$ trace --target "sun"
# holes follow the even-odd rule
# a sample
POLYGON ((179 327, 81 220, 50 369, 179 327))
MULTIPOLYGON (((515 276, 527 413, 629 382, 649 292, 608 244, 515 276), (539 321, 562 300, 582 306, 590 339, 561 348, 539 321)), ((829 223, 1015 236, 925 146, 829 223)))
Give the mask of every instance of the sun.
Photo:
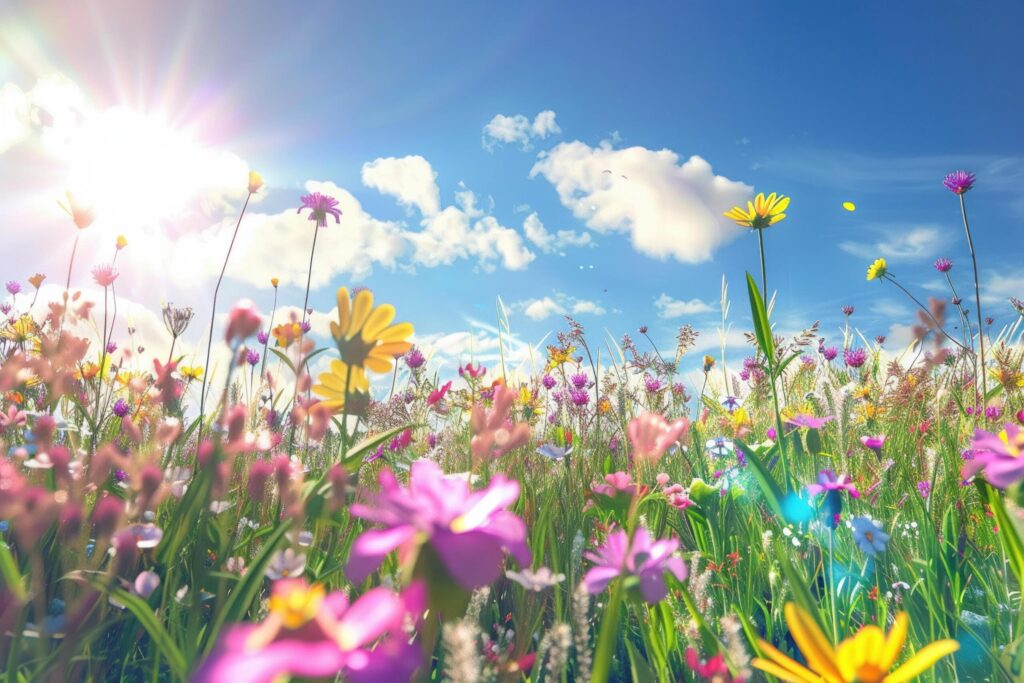
POLYGON ((161 116, 142 113, 125 107, 114 107, 86 117, 64 140, 61 152, 68 170, 68 188, 94 208, 99 221, 112 230, 131 233, 137 230, 165 224, 198 210, 208 209, 244 186, 247 168, 239 158, 198 144, 188 131, 174 128, 161 116))

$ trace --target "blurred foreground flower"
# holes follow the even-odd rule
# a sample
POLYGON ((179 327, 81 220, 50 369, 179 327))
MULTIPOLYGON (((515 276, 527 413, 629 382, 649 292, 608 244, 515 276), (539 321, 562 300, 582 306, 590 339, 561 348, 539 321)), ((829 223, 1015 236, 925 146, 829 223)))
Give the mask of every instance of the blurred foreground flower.
POLYGON ((664 576, 667 571, 680 581, 687 577, 687 569, 682 559, 675 554, 679 546, 678 539, 654 540, 649 531, 643 527, 638 527, 631 542, 627 533, 621 530, 610 533, 603 546, 592 552, 587 552, 585 556, 596 564, 584 577, 583 581, 588 592, 593 595, 602 592, 612 580, 620 576, 627 578, 627 588, 637 588, 644 600, 651 604, 657 603, 668 594, 664 576))
POLYGON ((1006 489, 1024 478, 1024 429, 1014 423, 1006 423, 1003 430, 997 434, 977 429, 971 443, 973 458, 964 464, 961 475, 966 478, 976 475, 979 471, 983 471, 985 479, 994 487, 1006 489))

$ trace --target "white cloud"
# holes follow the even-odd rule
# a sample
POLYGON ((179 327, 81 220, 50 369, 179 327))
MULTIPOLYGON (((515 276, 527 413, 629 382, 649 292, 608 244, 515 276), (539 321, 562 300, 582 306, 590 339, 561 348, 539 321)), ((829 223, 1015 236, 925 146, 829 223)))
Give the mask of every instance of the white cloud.
POLYGON ((575 315, 587 314, 598 315, 604 315, 607 311, 597 303, 589 300, 577 300, 573 303, 572 312, 575 315))
POLYGON ((522 150, 530 149, 532 140, 546 138, 550 135, 559 134, 561 130, 556 121, 555 111, 545 110, 537 114, 532 122, 525 115, 519 114, 511 116, 498 114, 484 127, 482 141, 484 148, 490 151, 499 143, 510 144, 519 144, 522 150))
POLYGON ((548 253, 569 246, 585 246, 593 243, 589 232, 580 233, 570 230, 560 230, 553 234, 547 230, 536 212, 531 212, 524 221, 523 227, 526 238, 544 252, 548 253))
POLYGON ((710 259, 715 249, 741 235, 742 231, 721 215, 733 206, 745 203, 752 195, 753 187, 713 174, 710 164, 697 155, 681 163, 677 154, 667 149, 657 151, 638 146, 616 150, 607 141, 594 148, 578 140, 560 144, 543 154, 531 170, 531 177, 542 176, 556 188, 561 202, 590 228, 600 233, 621 232, 629 234, 633 246, 642 253, 663 260, 672 257, 684 263, 700 263, 710 259))
POLYGON ((405 207, 415 206, 424 216, 432 216, 439 211, 439 191, 436 181, 436 173, 429 162, 423 156, 414 156, 379 158, 362 165, 362 182, 367 186, 394 197, 405 207))
MULTIPOLYGON (((986 281, 982 282, 982 302, 991 304, 1000 303, 1006 303, 1009 297, 1024 299, 1024 276, 1014 273, 992 273, 986 281)), ((975 308, 967 304, 974 302, 973 284, 969 287, 963 288, 960 293, 965 301, 965 307, 975 308)))
POLYGON ((542 297, 544 298, 524 301, 518 304, 522 309, 524 314, 531 319, 535 321, 541 321, 553 315, 565 315, 566 309, 550 297, 542 297))
POLYGON ((658 310, 659 317, 668 319, 711 312, 716 309, 709 304, 699 299, 695 298, 688 301, 675 299, 663 292, 655 301, 655 306, 658 310))
POLYGON ((870 259, 881 257, 894 261, 922 261, 936 256, 949 242, 949 233, 935 225, 923 225, 914 227, 896 226, 877 226, 875 230, 888 236, 873 243, 846 241, 839 244, 840 249, 859 258, 870 259))

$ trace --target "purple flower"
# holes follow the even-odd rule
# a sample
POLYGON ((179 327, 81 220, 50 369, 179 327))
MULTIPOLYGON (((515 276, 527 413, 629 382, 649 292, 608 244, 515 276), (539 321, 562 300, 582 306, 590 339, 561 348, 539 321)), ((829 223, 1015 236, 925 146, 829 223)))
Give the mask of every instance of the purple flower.
POLYGON ((949 190, 958 195, 962 195, 973 188, 976 178, 975 174, 962 170, 957 170, 946 175, 943 181, 944 186, 949 190))
POLYGON ((918 490, 922 498, 928 498, 931 492, 931 485, 929 481, 919 481, 917 485, 918 490))
POLYGON ((833 492, 846 491, 854 498, 859 498, 860 494, 852 482, 852 478, 846 474, 837 476, 833 470, 823 470, 819 472, 817 483, 808 485, 806 489, 809 495, 813 497, 822 493, 833 492))
POLYGON ((311 323, 307 320, 308 321, 303 321, 300 325, 300 327, 303 333, 308 333, 311 329, 311 323))
POLYGON ((1014 423, 1006 423, 1002 432, 997 435, 980 429, 976 430, 971 443, 971 450, 974 457, 964 464, 961 474, 966 479, 983 470, 985 478, 992 486, 1005 489, 1024 478, 1024 429, 1014 423))
POLYGON ((827 361, 831 362, 837 357, 838 353, 837 349, 834 347, 821 348, 821 354, 827 361))
POLYGON ((934 263, 934 268, 938 271, 942 273, 947 273, 952 269, 953 265, 952 261, 947 258, 942 257, 937 259, 934 263))
POLYGON ((861 348, 849 349, 844 350, 844 361, 847 366, 853 368, 859 368, 864 365, 867 359, 867 355, 865 350, 861 348))
POLYGON ((951 298, 951 303, 956 306, 958 306, 962 303, 962 299, 957 296, 955 296, 951 298))
POLYGON ((264 345, 268 344, 269 335, 266 331, 262 330, 257 333, 257 340, 259 344, 264 345))
POLYGON ((758 362, 756 358, 752 357, 745 357, 742 364, 744 369, 748 370, 748 371, 758 367, 758 362))
POLYGON ((542 379, 541 382, 545 389, 551 390, 556 384, 555 378, 548 374, 545 374, 542 379))
POLYGON ((819 429, 835 418, 830 415, 819 418, 809 414, 800 413, 786 420, 787 424, 797 427, 802 427, 812 429, 819 429))
POLYGON ((429 544, 452 579, 468 590, 489 584, 501 575, 506 550, 523 566, 530 566, 532 557, 526 542, 526 527, 522 520, 506 508, 519 498, 519 483, 496 474, 484 490, 472 491, 467 480, 446 478, 436 463, 418 459, 411 466, 409 487, 400 486, 392 472, 386 468, 379 474, 380 492, 371 495, 366 504, 354 504, 351 509, 353 515, 385 525, 386 529, 366 531, 357 538, 351 551, 346 573, 353 582, 360 582, 380 565, 386 555, 400 546, 407 549, 416 544, 429 544))
POLYGON ((886 340, 886 336, 882 335, 879 335, 875 337, 875 339, 876 343, 880 346, 884 344, 886 340))
POLYGON ((113 341, 109 341, 105 347, 108 354, 112 354, 116 351, 118 347, 117 343, 113 341))
POLYGON ((425 364, 426 359, 423 353, 417 348, 413 347, 405 356, 406 365, 413 370, 420 368, 425 364))
POLYGON ((589 379, 587 375, 583 373, 578 373, 570 376, 570 381, 573 387, 577 389, 583 389, 589 384, 589 379))
POLYGON ((991 326, 994 322, 994 318, 990 316, 986 316, 985 320, 985 324, 991 326))
POLYGON ((590 399, 590 392, 580 389, 572 389, 570 392, 570 398, 574 405, 581 407, 587 405, 590 399))
POLYGON ((1002 414, 1002 409, 1000 406, 996 406, 986 406, 984 413, 987 420, 993 421, 998 419, 1002 414))
POLYGON ((12 295, 16 295, 21 292, 22 288, 20 283, 16 281, 8 281, 6 284, 6 289, 8 293, 12 295))
POLYGON ((612 580, 620 576, 636 579, 638 588, 644 600, 650 604, 658 603, 668 594, 664 574, 670 571, 680 582, 687 577, 687 568, 682 559, 675 554, 680 545, 678 539, 654 540, 646 528, 638 527, 631 542, 627 533, 621 530, 610 533, 603 546, 592 552, 588 552, 584 555, 596 565, 587 572, 583 580, 586 590, 593 595, 602 592, 612 580))
POLYGON ((350 604, 343 592, 326 593, 320 584, 309 585, 302 579, 287 579, 274 582, 269 602, 270 614, 261 624, 246 623, 230 627, 195 675, 192 683, 220 683, 224 681, 244 681, 248 683, 270 683, 288 674, 307 679, 335 678, 338 673, 354 683, 408 680, 421 663, 422 656, 418 646, 409 644, 403 630, 405 620, 424 611, 426 599, 422 584, 415 584, 400 595, 385 588, 374 588, 350 604))
POLYGON ((885 435, 880 435, 876 436, 864 436, 860 437, 861 444, 876 453, 876 455, 880 454, 884 444, 886 437, 885 435))
POLYGON ((844 305, 841 309, 842 313, 847 317, 851 316, 854 312, 854 306, 850 305, 844 305))
POLYGON ((430 449, 436 448, 438 442, 438 438, 435 432, 430 432, 427 437, 427 444, 430 449))
POLYGON ((130 405, 122 398, 118 398, 115 402, 112 409, 113 413, 118 417, 122 418, 128 415, 130 411, 130 405))
POLYGON ((327 226, 327 216, 329 215, 335 218, 336 223, 340 223, 341 210, 337 208, 339 202, 335 199, 317 192, 300 197, 301 206, 297 210, 297 214, 306 209, 310 210, 309 219, 315 221, 318 228, 327 226))
POLYGON ((246 362, 251 366, 257 365, 260 361, 261 356, 259 352, 255 350, 248 350, 246 354, 246 362))
POLYGON ((645 388, 647 392, 652 393, 659 391, 661 388, 661 384, 660 380, 654 377, 644 376, 644 382, 645 388))

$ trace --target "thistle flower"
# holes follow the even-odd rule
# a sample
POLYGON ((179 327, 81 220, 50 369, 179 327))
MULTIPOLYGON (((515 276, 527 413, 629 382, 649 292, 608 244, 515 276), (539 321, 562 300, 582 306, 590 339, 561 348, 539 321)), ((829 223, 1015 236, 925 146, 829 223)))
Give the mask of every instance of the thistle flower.
POLYGON ((258 351, 254 350, 248 350, 246 354, 245 360, 250 366, 254 366, 260 363, 261 355, 258 351))
POLYGON ((943 185, 950 191, 961 196, 973 188, 976 178, 975 174, 962 170, 957 170, 946 175, 943 181, 943 185))
POLYGON ((426 361, 424 354, 419 349, 414 347, 409 352, 405 354, 404 359, 408 367, 413 370, 418 369, 424 365, 426 361))
POLYGON ((844 305, 841 309, 842 313, 847 317, 851 316, 854 312, 854 306, 850 305, 844 305))
POLYGON ((838 355, 838 350, 834 347, 825 347, 820 350, 822 355, 826 360, 830 362, 834 360, 838 355))
POLYGON ((790 202, 790 198, 773 192, 766 198, 764 193, 759 193, 752 202, 748 200, 746 210, 739 206, 734 207, 723 215, 741 226, 759 230, 775 224, 786 218, 785 212, 790 202))
POLYGON ((853 368, 859 368, 863 366, 867 359, 866 351, 862 348, 858 348, 854 349, 844 349, 844 361, 847 366, 853 368))
POLYGON ((664 575, 670 573, 681 582, 687 577, 687 567, 680 557, 675 554, 679 547, 678 539, 655 540, 646 528, 638 526, 631 540, 625 531, 619 530, 610 533, 603 546, 592 552, 585 553, 585 557, 596 564, 584 577, 583 582, 591 596, 602 592, 613 579, 622 576, 627 580, 630 589, 638 588, 643 599, 650 604, 660 602, 668 593, 664 575))
POLYGON ((333 216, 337 224, 340 223, 340 217, 342 212, 337 207, 339 203, 336 199, 317 192, 300 197, 301 206, 297 209, 297 213, 301 213, 304 210, 309 210, 309 220, 315 221, 317 228, 326 227, 328 215, 333 216))
POLYGON ((8 293, 12 295, 16 295, 21 292, 22 288, 20 283, 16 281, 8 281, 6 284, 6 289, 8 293))
POLYGON ((112 264, 101 264, 96 266, 92 270, 93 278, 97 285, 105 288, 110 286, 120 274, 112 264))
POLYGON ((883 258, 878 258, 868 267, 866 280, 870 281, 882 278, 887 274, 887 261, 883 258))
POLYGON ((953 265, 951 260, 943 257, 944 258, 938 258, 934 263, 934 268, 939 272, 943 273, 947 273, 952 269, 953 265))

